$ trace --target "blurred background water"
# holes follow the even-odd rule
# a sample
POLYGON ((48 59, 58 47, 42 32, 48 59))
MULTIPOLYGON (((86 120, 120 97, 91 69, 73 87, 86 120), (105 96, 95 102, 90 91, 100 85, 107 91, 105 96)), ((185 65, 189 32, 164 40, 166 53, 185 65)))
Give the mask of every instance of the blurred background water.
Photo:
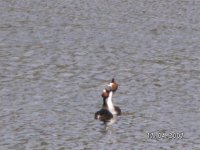
POLYGON ((61 0, 57 1, 45 0, 1 0, 0 5, 0 136, 0 149, 4 150, 9 149, 46 149, 50 150, 85 149, 146 149, 150 150, 161 149, 194 149, 199 150, 200 146, 200 55, 200 1, 194 0, 170 0, 166 1, 154 0, 100 0, 61 0), (94 119, 94 113, 100 109, 102 104, 101 93, 105 85, 109 83, 113 76, 120 85, 114 96, 114 103, 122 109, 123 115, 118 118, 117 122, 107 128, 100 122, 94 119), (152 139, 147 136, 148 133, 160 131, 167 134, 173 131, 184 133, 184 139, 152 139))

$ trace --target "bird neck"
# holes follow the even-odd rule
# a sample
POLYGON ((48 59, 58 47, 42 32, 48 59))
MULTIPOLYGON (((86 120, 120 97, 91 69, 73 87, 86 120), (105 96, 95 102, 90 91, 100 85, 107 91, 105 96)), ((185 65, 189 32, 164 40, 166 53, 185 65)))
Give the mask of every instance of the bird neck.
POLYGON ((107 105, 106 98, 103 98, 103 103, 102 107, 105 108, 109 107, 107 105))
POLYGON ((113 93, 112 90, 109 94, 109 96, 107 100, 108 109, 112 112, 113 110, 114 112, 114 106, 112 101, 112 97, 113 93))

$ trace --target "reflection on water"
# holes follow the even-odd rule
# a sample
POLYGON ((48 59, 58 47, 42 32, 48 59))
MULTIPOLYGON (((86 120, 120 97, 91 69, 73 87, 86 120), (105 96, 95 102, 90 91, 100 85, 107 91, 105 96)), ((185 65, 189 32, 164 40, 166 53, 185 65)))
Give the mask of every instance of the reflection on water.
POLYGON ((34 1, 18 1, 8 0, 1 2, 0 17, 0 133, 0 145, 1 149, 84 149, 133 149, 199 149, 199 129, 200 105, 199 101, 200 93, 200 67, 199 25, 200 3, 196 1, 164 1, 154 0, 148 1, 120 0, 84 1, 71 0, 65 1, 44 1, 40 0, 34 1), (94 114, 102 105, 101 91, 113 76, 120 85, 114 97, 114 101, 122 110, 123 114, 114 124, 106 126, 94 119, 94 114), (148 138, 147 133, 160 130, 167 132, 184 132, 184 139, 163 140, 159 141, 148 138))

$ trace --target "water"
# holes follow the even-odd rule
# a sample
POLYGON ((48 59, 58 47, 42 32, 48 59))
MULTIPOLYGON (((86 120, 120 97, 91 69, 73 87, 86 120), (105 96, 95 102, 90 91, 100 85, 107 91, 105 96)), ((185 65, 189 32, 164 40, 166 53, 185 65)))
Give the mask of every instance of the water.
POLYGON ((151 150, 160 149, 200 149, 200 120, 200 43, 200 2, 196 0, 186 1, 175 0, 171 1, 164 1, 154 0, 148 1, 142 0, 138 1, 126 0, 95 1, 91 0, 82 1, 74 0, 47 1, 39 0, 33 1, 29 0, 23 1, 5 0, 0 2, 0 98, 0 149, 4 150, 9 149, 49 149, 63 150, 68 149, 145 149, 151 150), (102 104, 101 93, 105 85, 109 83, 113 76, 120 85, 114 96, 114 103, 122 109, 123 115, 117 119, 116 123, 106 127, 100 122, 94 119, 94 113, 100 109, 102 104), (152 132, 156 134, 163 133, 169 134, 172 132, 185 134, 182 139, 156 138, 150 139, 147 134, 152 132))

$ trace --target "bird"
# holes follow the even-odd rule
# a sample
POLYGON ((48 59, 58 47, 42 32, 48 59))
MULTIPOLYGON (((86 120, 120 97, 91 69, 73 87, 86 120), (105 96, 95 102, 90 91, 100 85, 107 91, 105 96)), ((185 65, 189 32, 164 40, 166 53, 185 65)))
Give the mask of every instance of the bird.
POLYGON ((112 87, 108 86, 106 89, 108 92, 109 90, 109 95, 107 99, 107 106, 109 111, 114 115, 121 115, 121 109, 119 107, 114 105, 112 99, 113 94, 114 90, 113 92, 112 87))
POLYGON ((104 122, 107 122, 113 118, 113 114, 108 110, 108 106, 107 101, 109 99, 107 99, 109 96, 110 91, 106 89, 104 89, 101 96, 102 96, 103 100, 103 104, 101 109, 95 113, 95 119, 97 119, 104 122))

